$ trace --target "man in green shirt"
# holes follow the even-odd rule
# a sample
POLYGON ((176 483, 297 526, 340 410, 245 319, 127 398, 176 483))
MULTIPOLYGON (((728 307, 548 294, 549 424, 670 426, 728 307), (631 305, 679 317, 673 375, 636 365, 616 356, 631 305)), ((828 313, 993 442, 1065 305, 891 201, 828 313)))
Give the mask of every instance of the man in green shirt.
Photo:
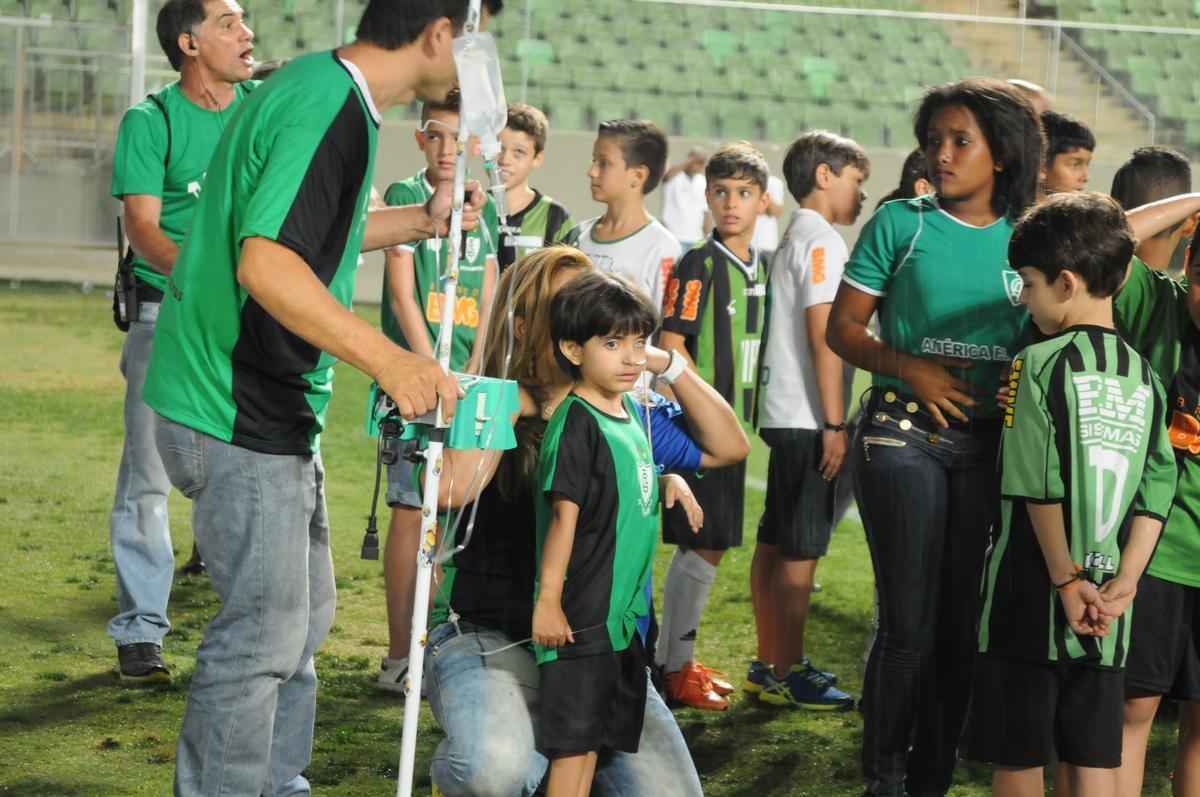
POLYGON ((169 681, 170 673, 161 655, 161 643, 170 626, 166 614, 175 566, 166 510, 170 483, 154 443, 155 416, 141 396, 163 291, 193 217, 208 167, 225 125, 251 88, 253 32, 244 24, 241 9, 231 0, 170 0, 157 15, 157 31, 162 48, 180 78, 126 111, 116 141, 111 193, 123 203, 124 217, 133 252, 138 304, 136 320, 131 323, 122 351, 121 370, 127 381, 124 408, 125 437, 111 518, 110 539, 115 570, 119 613, 109 622, 108 632, 117 645, 120 679, 132 683, 169 681))
MULTIPOLYGON (((319 439, 332 389, 333 363, 340 358, 375 379, 409 419, 440 406, 452 417, 459 384, 432 359, 407 352, 350 311, 359 253, 448 233, 452 187, 440 187, 425 205, 367 210, 381 110, 417 99, 442 99, 456 80, 452 41, 467 17, 468 0, 417 3, 371 0, 363 13, 353 44, 295 59, 252 94, 227 127, 213 159, 189 237, 169 278, 145 389, 146 402, 158 413, 157 444, 173 484, 194 502, 194 530, 222 605, 200 647, 176 754, 175 794, 180 797, 207 795, 308 795, 311 789, 302 774, 311 757, 316 701, 314 655, 333 621, 335 592, 319 439)), ((484 196, 472 183, 463 227, 475 228, 484 196)), ((488 12, 499 11, 501 0, 487 0, 488 12)))

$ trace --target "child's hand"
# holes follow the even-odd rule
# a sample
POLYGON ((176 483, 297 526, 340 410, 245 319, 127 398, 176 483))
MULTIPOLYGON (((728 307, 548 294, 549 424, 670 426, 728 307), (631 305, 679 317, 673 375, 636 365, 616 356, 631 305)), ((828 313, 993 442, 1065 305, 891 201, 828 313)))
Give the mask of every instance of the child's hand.
POLYGON ((942 428, 950 427, 945 415, 964 422, 969 420, 958 406, 974 407, 976 403, 968 394, 969 388, 967 384, 949 373, 948 368, 963 369, 973 365, 970 361, 944 357, 925 358, 915 357, 910 359, 901 376, 913 389, 916 396, 942 428))
POLYGON ((660 348, 649 343, 645 345, 646 363, 646 369, 652 374, 656 376, 664 372, 670 364, 670 353, 666 350, 660 348))
POLYGON ((672 508, 678 503, 682 504, 686 514, 693 533, 698 533, 703 525, 703 510, 685 480, 677 474, 666 474, 660 478, 660 489, 664 506, 668 509, 672 508))
POLYGON ((1088 581, 1080 580, 1072 583, 1069 587, 1057 590, 1068 623, 1073 631, 1080 636, 1106 636, 1108 632, 1108 618, 1105 612, 1105 603, 1098 589, 1088 581))
POLYGON ((1137 583, 1131 579, 1118 574, 1115 578, 1107 582, 1099 589, 1099 593, 1104 603, 1102 614, 1105 620, 1110 622, 1119 618, 1130 606, 1137 592, 1137 583))
POLYGON ((841 469, 845 459, 848 446, 848 436, 845 430, 837 431, 826 429, 822 431, 822 455, 818 468, 825 481, 831 481, 836 478, 841 469))
POLYGON ((558 600, 539 600, 535 605, 532 624, 532 636, 535 643, 544 647, 557 648, 569 643, 574 643, 573 633, 558 600))

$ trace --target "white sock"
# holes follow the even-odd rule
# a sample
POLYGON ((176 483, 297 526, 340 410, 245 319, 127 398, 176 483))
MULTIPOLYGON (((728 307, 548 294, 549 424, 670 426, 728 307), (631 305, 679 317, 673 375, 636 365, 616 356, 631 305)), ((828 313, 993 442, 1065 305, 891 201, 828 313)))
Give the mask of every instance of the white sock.
POLYGON ((676 672, 693 659, 697 628, 718 569, 693 551, 677 548, 668 569, 664 586, 661 630, 656 662, 663 666, 666 673, 676 672))

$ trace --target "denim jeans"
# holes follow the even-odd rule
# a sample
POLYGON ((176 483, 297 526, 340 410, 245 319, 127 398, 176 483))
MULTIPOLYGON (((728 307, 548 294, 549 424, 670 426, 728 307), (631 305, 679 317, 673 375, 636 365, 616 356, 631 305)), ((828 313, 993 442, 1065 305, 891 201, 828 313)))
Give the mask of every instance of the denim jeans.
MULTIPOLYGON (((522 644, 495 655, 482 655, 515 642, 502 632, 463 623, 461 636, 450 623, 439 626, 430 633, 425 673, 431 710, 446 735, 434 755, 430 772, 434 783, 446 797, 528 797, 534 793, 548 769, 548 760, 535 749, 539 677, 532 652, 522 644)), ((601 755, 591 793, 605 797, 689 797, 702 795, 701 785, 685 741, 670 711, 650 684, 638 753, 601 755)))
POLYGON ((279 797, 310 794, 309 784, 301 774, 311 759, 317 687, 313 656, 332 624, 336 600, 324 490, 324 473, 319 455, 268 455, 237 447, 159 417, 157 443, 171 481, 193 504, 193 522, 196 541, 222 605, 200 644, 177 749, 174 795, 178 797, 279 797))
POLYGON ((944 796, 951 783, 969 695, 971 663, 975 652, 980 580, 991 527, 998 513, 999 495, 997 468, 999 421, 980 421, 939 430, 924 410, 908 411, 911 399, 890 393, 875 393, 855 442, 856 493, 872 557, 878 596, 878 631, 868 659, 861 704, 864 717, 863 766, 869 793, 889 797, 910 793, 914 797, 944 796))
POLYGON ((159 644, 170 629, 167 610, 174 571, 174 558, 168 522, 168 497, 171 485, 155 444, 156 413, 143 401, 143 387, 152 350, 153 336, 159 308, 159 303, 141 303, 138 319, 130 325, 122 350, 120 369, 126 381, 124 408, 125 435, 110 522, 110 543, 116 575, 118 613, 108 623, 108 633, 118 647, 141 642, 159 644))

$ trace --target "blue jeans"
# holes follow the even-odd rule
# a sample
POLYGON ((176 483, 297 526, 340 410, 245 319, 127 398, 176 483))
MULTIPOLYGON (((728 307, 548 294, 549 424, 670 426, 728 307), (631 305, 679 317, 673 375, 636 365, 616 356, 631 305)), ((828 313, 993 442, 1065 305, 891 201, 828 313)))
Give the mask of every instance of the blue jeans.
MULTIPOLYGON (((462 623, 462 636, 449 624, 440 625, 430 633, 425 673, 431 710, 447 737, 439 744, 431 765, 432 782, 448 797, 528 797, 534 793, 547 771, 548 761, 535 747, 539 673, 531 651, 523 644, 495 655, 480 655, 515 642, 502 632, 462 623)), ((640 794, 661 797, 697 797, 702 794, 700 782, 685 742, 672 714, 650 684, 638 753, 601 755, 591 793, 605 797, 634 797, 640 794)))
POLYGON ((167 610, 174 571, 174 558, 168 522, 168 497, 171 485, 155 444, 156 413, 143 401, 143 387, 152 350, 153 338, 159 303, 141 303, 139 320, 132 323, 123 345, 120 369, 126 381, 124 408, 125 435, 110 523, 110 542, 116 575, 118 614, 108 623, 108 633, 118 647, 141 642, 159 644, 170 629, 167 610))
POLYGON ((311 794, 303 772, 311 759, 317 687, 313 656, 332 624, 336 600, 324 490, 324 472, 319 455, 268 455, 237 447, 159 417, 157 443, 171 481, 193 504, 193 524, 197 543, 222 606, 206 630, 198 655, 177 748, 174 794, 178 797, 279 797, 311 794))
POLYGON ((874 566, 878 598, 878 631, 868 659, 861 704, 864 718, 862 761, 869 792, 886 797, 907 793, 917 797, 944 795, 950 786, 966 712, 976 640, 979 589, 985 555, 999 503, 997 464, 999 422, 981 421, 941 431, 925 411, 907 412, 905 396, 889 401, 876 392, 854 445, 856 492, 874 566))

